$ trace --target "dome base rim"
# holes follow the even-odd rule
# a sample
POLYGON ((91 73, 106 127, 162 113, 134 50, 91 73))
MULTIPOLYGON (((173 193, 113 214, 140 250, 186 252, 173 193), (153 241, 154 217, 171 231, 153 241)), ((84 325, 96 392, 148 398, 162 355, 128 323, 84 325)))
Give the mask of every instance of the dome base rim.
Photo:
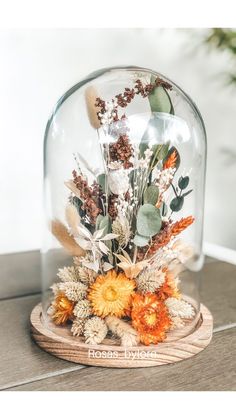
POLYGON ((157 345, 152 345, 148 346, 140 345, 133 347, 123 347, 119 345, 114 345, 114 341, 111 340, 111 345, 107 344, 106 338, 106 344, 90 345, 84 343, 78 338, 59 335, 53 331, 47 328, 43 321, 42 314, 42 304, 38 303, 31 312, 30 320, 31 324, 31 333, 32 337, 39 347, 45 351, 57 357, 68 361, 85 365, 105 367, 130 368, 147 367, 163 365, 178 362, 196 355, 207 347, 212 339, 213 323, 213 318, 211 313, 205 305, 201 304, 198 321, 193 331, 186 336, 181 337, 176 336, 176 340, 171 340, 160 343, 157 345))

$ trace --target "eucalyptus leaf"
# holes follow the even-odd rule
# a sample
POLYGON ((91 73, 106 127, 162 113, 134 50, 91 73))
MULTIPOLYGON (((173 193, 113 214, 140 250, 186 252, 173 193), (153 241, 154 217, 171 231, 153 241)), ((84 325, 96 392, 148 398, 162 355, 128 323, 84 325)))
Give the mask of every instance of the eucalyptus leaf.
POLYGON ((99 174, 97 178, 97 182, 98 182, 102 189, 103 193, 105 193, 105 191, 106 177, 105 173, 100 173, 102 174, 99 174))
POLYGON ((164 87, 160 86, 156 86, 153 90, 149 95, 148 97, 150 105, 152 112, 161 112, 170 113, 170 112, 172 108, 172 104, 169 96, 164 87))
POLYGON ((96 224, 96 229, 103 229, 104 235, 110 233, 111 229, 111 220, 109 215, 104 216, 100 215, 97 217, 96 224))
POLYGON ((99 230, 100 223, 104 217, 100 214, 99 214, 96 219, 96 230, 99 230))
POLYGON ((181 195, 184 197, 185 197, 190 194, 193 190, 194 189, 192 189, 188 191, 181 195))
POLYGON ((179 178, 178 185, 181 190, 186 189, 189 183, 189 178, 188 176, 182 177, 182 176, 179 178))
POLYGON ((144 195, 144 201, 145 205, 147 203, 154 205, 157 203, 159 195, 159 190, 157 186, 155 185, 151 185, 145 190, 144 195))
POLYGON ((182 207, 184 202, 184 197, 182 196, 178 196, 180 197, 176 197, 173 199, 172 200, 170 204, 170 207, 173 212, 177 212, 181 210, 182 207))
POLYGON ((138 234, 136 234, 133 240, 135 245, 139 247, 143 247, 148 245, 150 238, 148 237, 142 236, 138 234))
POLYGON ((160 231, 162 222, 161 219, 160 210, 154 206, 150 204, 143 204, 139 209, 137 216, 137 230, 139 234, 139 235, 143 236, 150 237, 156 234, 160 231))

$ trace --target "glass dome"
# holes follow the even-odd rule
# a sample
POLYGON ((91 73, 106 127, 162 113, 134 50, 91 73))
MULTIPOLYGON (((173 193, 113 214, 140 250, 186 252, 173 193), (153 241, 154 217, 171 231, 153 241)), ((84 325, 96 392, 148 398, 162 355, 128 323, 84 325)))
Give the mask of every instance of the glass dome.
POLYGON ((91 74, 64 94, 58 102, 46 127, 44 152, 45 228, 42 252, 43 296, 43 316, 46 327, 60 332, 66 329, 70 335, 90 345, 102 344, 105 339, 112 339, 117 345, 128 346, 156 344, 190 334, 199 320, 199 285, 203 262, 202 241, 206 150, 206 135, 201 115, 192 100, 173 82, 152 70, 134 67, 104 69, 91 74))

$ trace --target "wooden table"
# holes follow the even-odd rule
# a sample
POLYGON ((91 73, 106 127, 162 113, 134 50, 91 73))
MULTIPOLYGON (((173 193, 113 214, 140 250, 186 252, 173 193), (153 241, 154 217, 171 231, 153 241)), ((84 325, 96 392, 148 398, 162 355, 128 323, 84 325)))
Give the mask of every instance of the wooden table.
POLYGON ((158 367, 130 369, 113 369, 93 367, 86 367, 58 359, 40 350, 30 338, 29 325, 29 316, 32 309, 40 299, 40 262, 39 251, 10 255, 5 255, 0 257, 2 277, 0 283, 0 322, 1 326, 0 341, 0 389, 16 391, 53 390, 160 390, 236 390, 236 266, 213 259, 207 257, 204 269, 204 280, 202 284, 202 301, 211 311, 214 317, 214 333, 212 343, 203 352, 188 360, 175 364, 158 367))

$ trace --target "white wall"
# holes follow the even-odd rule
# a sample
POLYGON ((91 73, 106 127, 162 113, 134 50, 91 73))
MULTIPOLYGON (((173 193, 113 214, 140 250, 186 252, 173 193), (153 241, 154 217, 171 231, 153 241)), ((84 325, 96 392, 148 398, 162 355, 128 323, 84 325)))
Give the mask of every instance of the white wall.
POLYGON ((218 75, 230 65, 229 59, 225 54, 200 52, 193 50, 192 31, 134 29, 128 30, 14 30, 0 33, 0 52, 1 56, 0 75, 0 113, 1 117, 0 182, 1 209, 0 224, 0 252, 5 253, 39 248, 41 239, 42 173, 42 150, 44 129, 51 110, 58 98, 70 87, 90 72, 101 67, 120 65, 138 65, 155 69, 170 77, 187 91, 197 104, 205 120, 209 140, 206 198, 205 241, 236 249, 235 193, 236 177, 236 124, 235 120, 236 90, 226 88, 218 75), (222 149, 230 149, 229 155, 222 149))

